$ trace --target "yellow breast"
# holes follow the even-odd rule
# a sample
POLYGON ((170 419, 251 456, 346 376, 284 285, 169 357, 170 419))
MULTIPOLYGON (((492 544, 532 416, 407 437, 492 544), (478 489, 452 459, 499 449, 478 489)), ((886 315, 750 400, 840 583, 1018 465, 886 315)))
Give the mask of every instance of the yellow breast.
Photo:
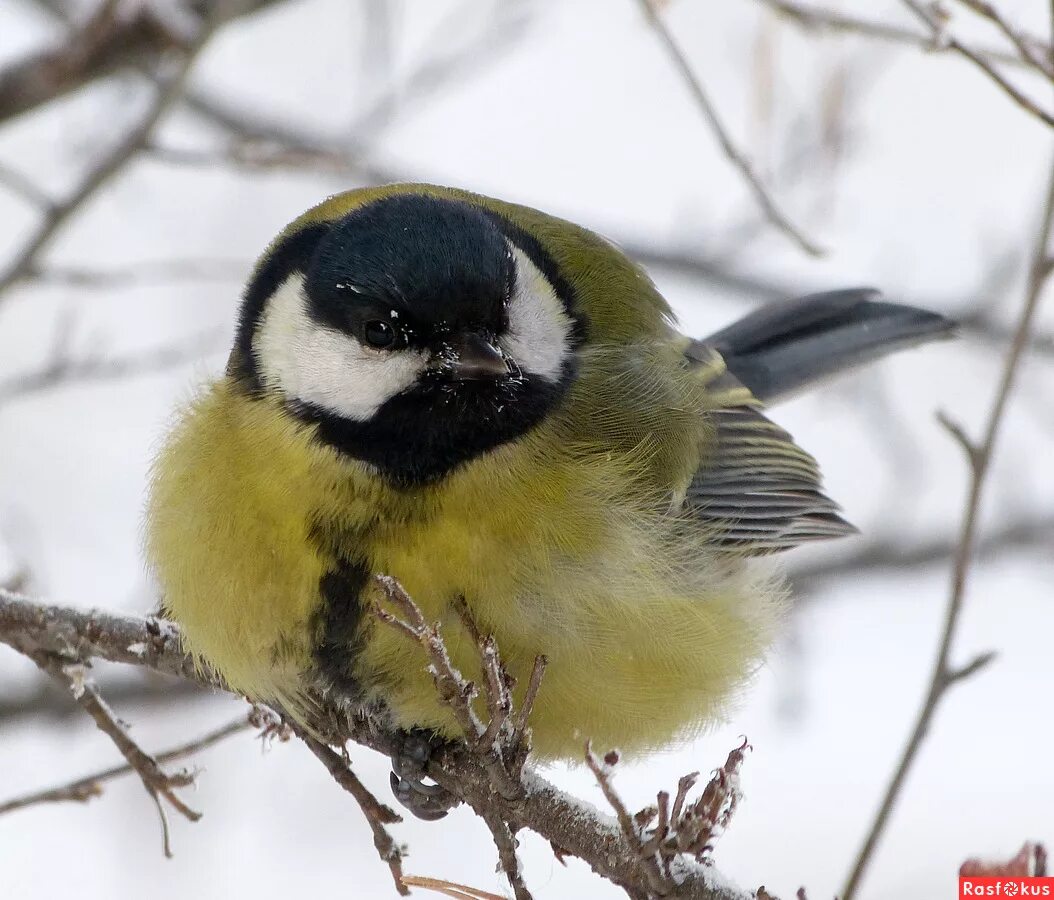
MULTIPOLYGON (((249 401, 223 381, 189 410, 157 463, 149 514, 148 550, 162 586, 166 608, 183 628, 189 649, 215 666, 234 687, 258 699, 293 698, 311 675, 320 609, 319 580, 334 564, 314 537, 320 527, 343 537, 348 555, 363 560, 369 571, 396 576, 430 619, 442 621, 450 655, 467 677, 477 678, 479 661, 449 602, 463 595, 482 629, 493 634, 512 674, 525 686, 535 655, 545 653, 550 661, 532 721, 536 752, 547 757, 580 757, 585 739, 631 751, 661 745, 714 719, 756 665, 770 637, 776 591, 770 578, 706 550, 703 539, 668 513, 670 499, 627 490, 641 470, 634 453, 603 454, 554 439, 544 428, 461 469, 436 488, 403 493, 313 441, 310 429, 294 422, 270 401, 249 401)), ((355 667, 358 677, 389 704, 401 725, 426 725, 454 734, 453 722, 438 703, 422 651, 393 630, 367 616, 355 667)), ((653 451, 642 441, 639 455, 653 451)))

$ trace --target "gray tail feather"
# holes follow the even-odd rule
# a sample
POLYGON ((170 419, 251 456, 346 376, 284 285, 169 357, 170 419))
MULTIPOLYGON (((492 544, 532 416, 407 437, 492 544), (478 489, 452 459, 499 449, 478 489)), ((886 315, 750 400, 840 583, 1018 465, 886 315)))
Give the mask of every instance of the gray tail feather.
POLYGON ((787 397, 819 380, 902 349, 954 334, 955 322, 927 310, 881 301, 882 293, 870 288, 854 288, 808 295, 797 299, 769 304, 698 343, 719 350, 732 374, 759 399, 767 403, 787 397))

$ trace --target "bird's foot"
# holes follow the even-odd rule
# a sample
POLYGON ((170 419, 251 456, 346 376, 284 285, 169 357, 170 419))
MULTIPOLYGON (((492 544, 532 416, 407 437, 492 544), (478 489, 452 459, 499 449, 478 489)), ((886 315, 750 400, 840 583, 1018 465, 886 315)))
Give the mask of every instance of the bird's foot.
POLYGON ((400 744, 391 756, 393 770, 390 776, 390 782, 393 793, 398 802, 418 818, 429 821, 433 821, 445 817, 448 811, 461 801, 444 788, 428 778, 428 765, 434 753, 447 743, 432 732, 421 729, 412 729, 401 733, 400 744))

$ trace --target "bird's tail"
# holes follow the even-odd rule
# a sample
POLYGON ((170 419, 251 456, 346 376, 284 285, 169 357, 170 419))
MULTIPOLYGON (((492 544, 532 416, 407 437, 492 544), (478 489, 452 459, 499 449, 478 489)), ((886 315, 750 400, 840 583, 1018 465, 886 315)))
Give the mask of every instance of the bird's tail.
POLYGON ((855 288, 808 295, 800 298, 769 304, 694 345, 693 349, 714 348, 722 355, 730 373, 766 404, 782 399, 825 378, 896 351, 953 334, 956 323, 938 314, 917 308, 882 301, 877 289, 855 288))

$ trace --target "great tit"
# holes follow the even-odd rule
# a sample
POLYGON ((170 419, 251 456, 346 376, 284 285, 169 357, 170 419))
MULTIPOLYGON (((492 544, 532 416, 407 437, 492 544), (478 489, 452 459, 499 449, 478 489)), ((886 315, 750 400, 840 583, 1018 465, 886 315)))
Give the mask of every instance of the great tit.
POLYGON ((672 311, 645 272, 612 243, 584 228, 529 208, 449 188, 404 183, 335 195, 292 222, 268 247, 248 281, 227 370, 183 410, 153 469, 146 544, 167 612, 181 627, 188 650, 218 671, 235 690, 305 716, 306 696, 320 690, 358 709, 382 709, 395 725, 454 738, 458 727, 437 696, 421 650, 366 612, 374 574, 392 575, 443 633, 453 663, 471 676, 479 657, 454 604, 464 602, 481 631, 492 635, 521 691, 539 653, 549 662, 531 722, 534 754, 541 759, 580 758, 585 740, 630 752, 662 747, 716 720, 756 670, 772 637, 785 589, 778 575, 751 558, 854 531, 823 492, 817 463, 763 413, 763 406, 845 368, 949 333, 953 323, 934 313, 883 301, 872 289, 839 290, 763 307, 707 339, 693 340, 678 332, 672 311))

